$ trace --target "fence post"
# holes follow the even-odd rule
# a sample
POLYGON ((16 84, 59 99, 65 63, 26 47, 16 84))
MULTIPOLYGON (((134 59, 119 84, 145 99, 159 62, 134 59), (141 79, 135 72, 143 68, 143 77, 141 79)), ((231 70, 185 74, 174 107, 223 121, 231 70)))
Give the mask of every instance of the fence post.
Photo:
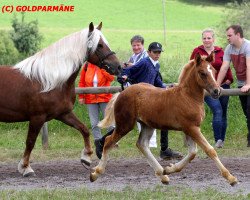
POLYGON ((46 121, 42 127, 42 145, 44 150, 48 149, 48 124, 46 121))

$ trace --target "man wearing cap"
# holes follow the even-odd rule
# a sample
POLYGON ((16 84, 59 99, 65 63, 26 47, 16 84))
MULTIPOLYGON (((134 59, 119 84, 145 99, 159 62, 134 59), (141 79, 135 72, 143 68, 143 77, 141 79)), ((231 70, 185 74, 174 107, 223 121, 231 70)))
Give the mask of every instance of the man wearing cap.
POLYGON ((165 88, 166 87, 163 83, 160 76, 159 71, 160 66, 158 61, 160 57, 162 50, 162 46, 159 42, 154 42, 149 45, 147 53, 148 53, 148 57, 142 59, 134 65, 131 66, 123 69, 122 78, 125 80, 129 79, 133 81, 133 83, 138 83, 142 82, 151 84, 157 87, 165 88))

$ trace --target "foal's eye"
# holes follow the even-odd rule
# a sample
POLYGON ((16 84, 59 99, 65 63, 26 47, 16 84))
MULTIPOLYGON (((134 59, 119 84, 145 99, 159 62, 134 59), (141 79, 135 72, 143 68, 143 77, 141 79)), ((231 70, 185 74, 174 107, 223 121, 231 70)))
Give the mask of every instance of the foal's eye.
POLYGON ((103 48, 103 45, 102 44, 98 44, 98 48, 103 48))
POLYGON ((208 75, 204 72, 200 72, 200 76, 203 78, 204 78, 208 75))

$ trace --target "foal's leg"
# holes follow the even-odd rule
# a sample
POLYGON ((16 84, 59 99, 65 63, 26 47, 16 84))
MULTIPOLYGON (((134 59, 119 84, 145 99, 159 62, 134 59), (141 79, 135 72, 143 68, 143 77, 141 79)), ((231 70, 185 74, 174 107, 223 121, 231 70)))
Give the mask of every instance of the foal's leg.
POLYGON ((59 116, 61 117, 56 118, 56 119, 61 121, 66 124, 80 131, 83 137, 84 141, 85 148, 82 151, 81 158, 81 162, 86 165, 89 166, 90 166, 91 162, 91 156, 93 152, 93 150, 90 143, 90 134, 87 127, 82 123, 80 121, 73 113, 74 112, 71 112, 66 114, 59 116))
POLYGON ((233 185, 237 184, 237 178, 231 175, 229 171, 223 165, 218 157, 217 153, 213 147, 207 142, 206 138, 202 135, 200 131, 199 132, 199 133, 192 138, 196 141, 196 142, 204 151, 210 158, 214 160, 216 165, 219 169, 221 173, 222 176, 226 179, 227 179, 230 184, 230 185, 234 186, 233 185))
POLYGON ((113 133, 105 138, 105 143, 103 149, 102 157, 97 166, 93 168, 93 172, 90 175, 90 181, 93 182, 101 175, 104 174, 107 163, 108 157, 108 153, 111 149, 111 148, 115 146, 115 144, 127 133, 123 134, 120 134, 120 132, 117 132, 117 128, 115 128, 113 133))
POLYGON ((150 128, 143 124, 141 124, 141 130, 140 135, 136 144, 139 150, 143 153, 151 167, 154 169, 156 176, 160 178, 162 183, 164 184, 168 184, 169 182, 169 178, 167 175, 163 175, 163 168, 155 158, 151 152, 149 148, 149 141, 152 136, 154 129, 150 128))
POLYGON ((185 142, 188 147, 188 152, 187 156, 182 159, 182 160, 177 163, 173 164, 172 163, 164 169, 164 174, 170 174, 175 172, 179 172, 189 163, 194 159, 197 153, 197 147, 196 143, 192 140, 192 138, 186 135, 185 142))
POLYGON ((237 182, 237 178, 231 175, 230 173, 224 166, 221 162, 217 155, 217 154, 213 147, 208 143, 206 139, 202 134, 199 127, 191 127, 189 133, 190 133, 189 135, 204 151, 209 157, 215 161, 216 165, 219 169, 223 177, 228 180, 228 181, 232 186, 236 184, 237 182))
POLYGON ((44 119, 38 118, 31 118, 29 125, 28 133, 26 141, 26 146, 22 160, 19 162, 18 166, 18 170, 24 177, 31 176, 35 174, 33 170, 30 166, 30 165, 29 161, 31 152, 34 147, 37 137, 41 128, 44 123, 44 119))

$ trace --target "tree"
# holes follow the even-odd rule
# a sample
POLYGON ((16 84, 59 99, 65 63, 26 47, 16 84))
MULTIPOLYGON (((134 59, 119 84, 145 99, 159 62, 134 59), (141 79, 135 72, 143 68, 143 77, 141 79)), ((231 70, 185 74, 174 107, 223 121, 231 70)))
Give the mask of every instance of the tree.
POLYGON ((221 43, 222 43, 224 47, 226 44, 226 38, 225 40, 226 34, 225 36, 226 28, 229 27, 231 25, 236 24, 241 25, 242 29, 243 27, 244 36, 245 38, 250 39, 250 11, 249 13, 250 7, 250 3, 248 0, 244 0, 240 3, 236 1, 233 3, 228 3, 227 5, 226 14, 225 14, 223 19, 218 27, 218 31, 219 31, 218 35, 221 39, 221 43))
POLYGON ((13 41, 12 41, 8 32, 2 30, 1 32, 0 30, 0 65, 11 65, 16 63, 18 59, 19 55, 18 51, 17 50, 14 45, 13 41))
POLYGON ((33 54, 39 50, 41 42, 43 38, 41 34, 39 33, 38 22, 37 20, 29 22, 28 24, 24 19, 26 14, 22 13, 22 18, 20 23, 16 16, 15 15, 12 21, 12 26, 14 30, 12 31, 11 32, 11 37, 18 51, 25 56, 29 56, 33 54))

